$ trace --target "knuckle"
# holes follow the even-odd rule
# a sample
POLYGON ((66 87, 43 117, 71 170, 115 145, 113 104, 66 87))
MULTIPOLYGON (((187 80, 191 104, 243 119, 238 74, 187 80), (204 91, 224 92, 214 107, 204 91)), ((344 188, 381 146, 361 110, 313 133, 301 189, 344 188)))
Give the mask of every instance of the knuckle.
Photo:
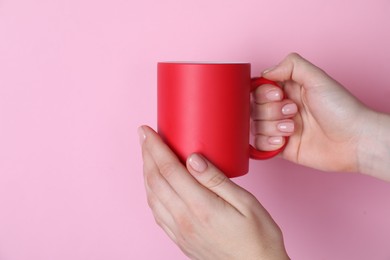
POLYGON ((266 121, 258 121, 255 123, 255 127, 254 131, 255 135, 260 134, 264 134, 266 133, 268 129, 266 121))
POLYGON ((195 226, 193 223, 193 222, 190 217, 186 214, 182 214, 178 216, 177 215, 175 221, 178 229, 179 229, 181 236, 179 237, 179 241, 182 241, 183 244, 195 234, 195 226))
POLYGON ((153 174, 153 170, 149 169, 144 169, 144 179, 145 183, 150 189, 154 189, 154 188, 156 185, 156 178, 154 172, 153 174))
POLYGON ((204 201, 199 199, 200 200, 195 200, 190 204, 192 204, 190 208, 191 211, 198 221, 200 223, 204 226, 207 226, 211 221, 213 217, 216 209, 209 204, 204 201))
POLYGON ((178 167, 176 163, 172 162, 166 162, 160 165, 162 166, 158 167, 160 168, 160 172, 165 178, 169 178, 170 176, 174 174, 178 171, 178 167))
POLYGON ((274 110, 275 110, 273 104, 271 103, 266 103, 268 104, 264 104, 262 108, 260 119, 264 120, 271 119, 273 118, 274 110))
POLYGON ((251 134, 255 135, 257 131, 256 122, 255 121, 251 121, 250 124, 250 128, 251 134))
POLYGON ((254 120, 265 120, 270 119, 273 112, 273 108, 272 103, 266 103, 264 104, 257 104, 253 111, 253 115, 252 116, 254 120))
POLYGON ((146 197, 147 203, 150 209, 154 212, 156 212, 158 210, 160 202, 158 198, 154 193, 153 189, 148 186, 147 188, 146 186, 146 197))
POLYGON ((163 227, 163 222, 160 218, 159 216, 155 215, 154 216, 155 222, 158 226, 163 227))
POLYGON ((298 53, 294 52, 292 52, 288 54, 287 59, 294 60, 292 61, 300 59, 301 57, 298 53))
POLYGON ((263 98, 264 93, 263 92, 263 88, 257 87, 259 88, 256 88, 252 95, 254 99, 255 102, 260 102, 263 98))
POLYGON ((204 210, 200 210, 200 211, 196 213, 197 217, 200 222, 201 223, 206 226, 210 224, 212 216, 212 214, 210 214, 210 212, 204 210))
POLYGON ((257 199, 253 194, 248 192, 245 197, 244 195, 243 198, 243 204, 245 205, 249 208, 253 208, 253 206, 255 206, 259 204, 258 200, 257 199))
POLYGON ((152 196, 148 195, 147 197, 147 201, 148 205, 152 211, 154 211, 156 206, 156 202, 157 202, 156 198, 155 198, 152 196))
POLYGON ((266 150, 267 144, 265 140, 265 137, 261 135, 256 135, 255 138, 254 143, 256 148, 260 150, 266 150))
POLYGON ((177 224, 180 229, 184 234, 188 234, 192 233, 193 229, 193 227, 192 223, 188 218, 187 216, 181 216, 177 218, 177 224))
POLYGON ((212 189, 223 185, 229 179, 223 174, 219 173, 215 173, 206 183, 206 187, 210 189, 212 189))
POLYGON ((279 226, 276 225, 273 229, 269 231, 269 237, 270 239, 274 244, 279 243, 281 242, 279 241, 283 241, 283 234, 279 226))
POLYGON ((257 216, 258 214, 258 209, 263 210, 263 207, 254 195, 248 192, 245 196, 242 197, 241 202, 244 207, 245 208, 244 213, 246 216, 257 216))
POLYGON ((257 135, 260 131, 259 132, 260 122, 256 121, 252 121, 254 122, 251 122, 251 132, 253 135, 257 135))

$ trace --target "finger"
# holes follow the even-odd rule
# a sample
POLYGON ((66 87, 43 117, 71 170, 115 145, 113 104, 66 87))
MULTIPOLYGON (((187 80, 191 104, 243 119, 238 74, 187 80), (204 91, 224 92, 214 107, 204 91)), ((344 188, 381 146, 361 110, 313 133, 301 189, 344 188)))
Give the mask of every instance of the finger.
MULTIPOLYGON (((212 194, 190 175, 185 167, 178 159, 174 153, 170 149, 161 139, 158 134, 149 127, 143 126, 146 138, 143 144, 143 150, 149 154, 160 174, 159 179, 156 183, 154 190, 157 196, 167 196, 164 191, 166 188, 161 188, 160 192, 157 190, 163 181, 170 187, 191 211, 195 211, 199 210, 199 207, 207 207, 213 203, 212 199, 217 199, 216 195, 212 194), (209 202, 208 205, 205 201, 209 202)), ((163 204, 170 203, 164 199, 163 204)), ((182 213, 178 212, 176 213, 180 214, 182 213)))
POLYGON ((296 53, 291 53, 279 64, 276 66, 263 72, 263 77, 275 81, 283 82, 285 81, 292 80, 307 88, 314 87, 319 85, 318 79, 325 80, 331 80, 327 74, 322 70, 311 63, 296 53))
POLYGON ((253 121, 251 125, 251 129, 253 134, 255 135, 276 136, 289 136, 294 132, 294 128, 295 126, 294 121, 290 119, 285 119, 287 120, 273 121, 253 121))
POLYGON ((241 213, 245 215, 247 209, 246 205, 245 200, 257 200, 248 192, 233 182, 210 162, 205 158, 199 154, 193 154, 188 157, 187 162, 187 169, 196 180, 205 187, 217 195, 232 206, 241 213))
POLYGON ((254 142, 256 149, 263 151, 272 151, 276 150, 280 148, 284 145, 285 141, 285 138, 281 136, 270 136, 260 135, 256 135, 254 142))
POLYGON ((281 101, 283 98, 283 93, 282 89, 272 85, 266 84, 256 88, 256 89, 253 93, 254 99, 256 104, 262 104, 277 101, 281 101))
MULTIPOLYGON (((153 171, 144 170, 145 176, 145 182, 148 198, 148 202, 153 212, 156 221, 172 239, 176 242, 178 237, 175 234, 181 235, 179 233, 192 228, 192 221, 191 212, 201 209, 207 208, 207 204, 205 202, 205 198, 202 198, 202 203, 200 202, 186 205, 182 198, 178 195, 164 178, 158 172, 158 168, 155 164, 153 171), (195 207, 189 207, 188 205, 193 206, 195 207)), ((148 160, 152 160, 154 163, 153 159, 148 159, 148 152, 145 151, 144 161, 148 165, 148 160)), ((199 196, 195 192, 193 201, 197 201, 199 196)), ((188 172, 185 173, 190 176, 188 172)))
POLYGON ((186 210, 184 203, 178 195, 165 179, 161 176, 160 171, 152 157, 149 152, 143 149, 143 160, 144 162, 143 167, 145 188, 147 192, 148 198, 148 202, 151 208, 156 205, 157 201, 163 205, 172 216, 176 216, 181 214, 181 212, 186 210))
POLYGON ((284 119, 293 117, 298 112, 298 108, 296 104, 290 100, 286 99, 279 102, 273 102, 261 104, 254 104, 252 111, 252 119, 255 120, 263 120, 272 121, 284 119))
POLYGON ((175 235, 173 230, 175 230, 175 223, 173 218, 171 214, 161 202, 158 198, 154 193, 148 186, 149 185, 145 185, 146 190, 147 194, 147 198, 148 204, 151 209, 156 222, 165 232, 175 243, 177 240, 176 235, 175 235))

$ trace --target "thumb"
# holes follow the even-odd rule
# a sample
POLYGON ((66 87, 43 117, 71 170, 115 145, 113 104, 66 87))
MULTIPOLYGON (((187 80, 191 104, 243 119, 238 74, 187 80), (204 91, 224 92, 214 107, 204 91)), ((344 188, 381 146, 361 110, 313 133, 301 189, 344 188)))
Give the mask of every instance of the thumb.
POLYGON ((280 63, 276 66, 264 71, 262 76, 270 80, 281 82, 292 80, 296 82, 306 88, 310 88, 316 86, 328 83, 327 81, 331 79, 325 72, 308 61, 296 53, 291 53, 280 63))
POLYGON ((202 185, 220 197, 233 206, 241 212, 246 211, 242 204, 243 198, 253 198, 253 195, 248 192, 233 182, 216 167, 214 165, 201 155, 196 153, 189 156, 187 160, 187 168, 191 175, 202 185))

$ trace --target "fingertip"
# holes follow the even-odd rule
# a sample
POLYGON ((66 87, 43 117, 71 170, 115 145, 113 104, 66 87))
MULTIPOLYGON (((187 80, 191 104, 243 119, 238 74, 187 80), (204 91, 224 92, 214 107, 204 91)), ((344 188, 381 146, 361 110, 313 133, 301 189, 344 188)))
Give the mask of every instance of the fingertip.
POLYGON ((140 145, 143 150, 150 150, 150 146, 154 144, 155 137, 154 134, 155 131, 153 129, 146 125, 142 125, 138 127, 137 131, 140 145))
POLYGON ((280 136, 276 136, 278 137, 269 137, 268 139, 268 143, 271 145, 276 146, 276 149, 280 148, 284 143, 284 138, 280 136))
POLYGON ((271 136, 257 135, 255 139, 255 145, 256 149, 263 151, 272 151, 280 149, 285 143, 285 138, 281 136, 271 136))
POLYGON ((207 169, 208 165, 206 160, 200 155, 196 153, 192 153, 187 159, 187 168, 189 168, 190 172, 192 172, 191 169, 196 172, 200 173, 204 172, 207 169))
POLYGON ((138 127, 141 128, 144 132, 147 136, 150 132, 157 133, 153 128, 147 125, 142 125, 138 127))
POLYGON ((268 101, 278 101, 282 100, 282 91, 280 89, 276 88, 275 88, 273 89, 272 89, 268 91, 267 91, 265 95, 268 101))
POLYGON ((257 88, 254 93, 254 99, 255 103, 260 104, 268 103, 270 102, 281 101, 283 98, 283 93, 282 89, 273 85, 267 84, 266 84, 257 88))
POLYGON ((139 142, 141 146, 142 146, 145 140, 146 140, 146 136, 145 131, 143 126, 139 126, 137 130, 137 131, 139 138, 139 142))
POLYGON ((286 116, 294 116, 298 111, 298 105, 297 107, 296 103, 289 103, 285 105, 282 108, 282 114, 286 116))
POLYGON ((142 125, 138 127, 138 134, 140 138, 140 141, 143 141, 143 143, 150 143, 148 142, 154 143, 156 139, 157 140, 161 140, 161 138, 159 134, 151 127, 147 125, 142 125), (154 141, 149 141, 149 140, 153 140, 154 141))

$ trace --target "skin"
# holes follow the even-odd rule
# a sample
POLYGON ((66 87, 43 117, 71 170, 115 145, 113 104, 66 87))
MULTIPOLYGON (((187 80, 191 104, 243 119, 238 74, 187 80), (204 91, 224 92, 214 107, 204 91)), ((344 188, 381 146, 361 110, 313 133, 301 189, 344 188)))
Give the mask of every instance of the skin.
POLYGON ((194 154, 189 157, 186 166, 182 165, 174 154, 161 139, 155 131, 148 127, 144 126, 139 129, 141 140, 144 163, 144 175, 148 201, 157 222, 174 242, 179 246, 186 255, 193 259, 288 259, 287 254, 284 249, 282 234, 279 228, 268 213, 257 200, 254 196, 234 183, 202 156, 194 154))
MULTIPOLYGON (((390 119, 389 115, 378 113, 365 106, 351 94, 340 84, 329 76, 322 70, 312 64, 297 54, 293 53, 288 56, 277 66, 263 72, 263 76, 269 79, 280 82, 284 85, 284 90, 288 98, 298 106, 298 112, 293 119, 295 127, 293 133, 285 150, 281 155, 284 159, 306 166, 325 171, 343 171, 358 172, 371 175, 378 178, 390 181, 389 167, 390 149, 390 139, 388 133, 390 129, 390 119)), ((280 135, 280 131, 269 126, 283 118, 282 109, 284 103, 290 101, 269 101, 266 97, 267 91, 276 91, 283 95, 281 90, 271 86, 256 89, 253 116, 255 120, 252 131, 256 135, 255 142, 257 149, 272 150, 280 147, 280 145, 273 145, 268 141, 270 137, 280 135), (267 128, 272 129, 266 132, 261 129, 267 128)))
MULTIPOLYGON (((274 150, 284 145, 284 136, 291 136, 281 156, 287 160, 303 165, 326 171, 352 171, 370 175, 390 181, 389 167, 390 161, 390 116, 370 110, 362 104, 341 85, 321 70, 297 54, 290 54, 280 64, 262 73, 264 77, 281 83, 288 98, 282 101, 283 93, 279 88, 271 85, 265 85, 255 91, 252 113, 252 132, 255 136, 255 146, 261 150, 274 150)), ((141 126, 138 130, 144 164, 144 177, 148 203, 157 223, 190 259, 289 259, 284 246, 282 232, 269 214, 254 196, 234 183, 202 156, 198 154, 192 154, 184 166, 155 131, 147 126, 141 126)))

